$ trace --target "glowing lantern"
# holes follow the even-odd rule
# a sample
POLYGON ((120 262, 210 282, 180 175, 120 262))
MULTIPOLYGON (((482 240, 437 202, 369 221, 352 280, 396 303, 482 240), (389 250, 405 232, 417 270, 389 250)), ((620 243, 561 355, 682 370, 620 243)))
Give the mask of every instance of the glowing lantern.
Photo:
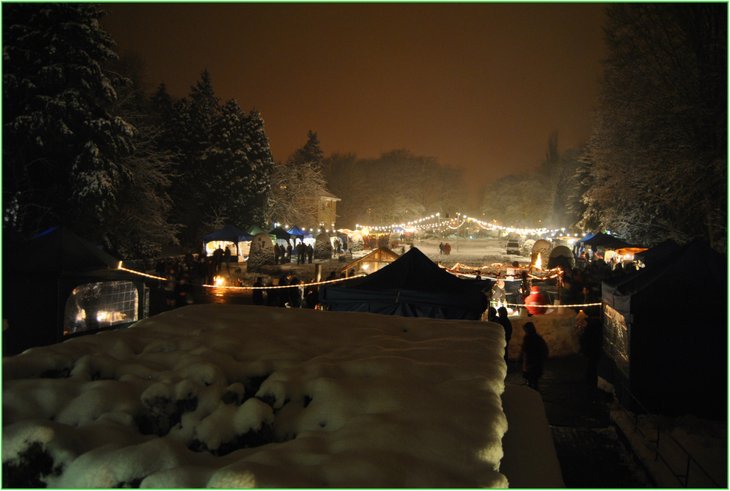
POLYGON ((221 276, 214 276, 213 281, 214 279, 214 285, 217 286, 223 286, 225 282, 224 278, 221 276))
POLYGON ((534 264, 534 268, 538 270, 541 270, 542 268, 542 263, 541 254, 537 254, 537 256, 534 264))
POLYGON ((527 311, 533 315, 541 315, 546 313, 548 307, 540 307, 543 305, 548 305, 548 300, 545 294, 541 292, 538 286, 531 286, 530 295, 525 298, 525 303, 527 311))

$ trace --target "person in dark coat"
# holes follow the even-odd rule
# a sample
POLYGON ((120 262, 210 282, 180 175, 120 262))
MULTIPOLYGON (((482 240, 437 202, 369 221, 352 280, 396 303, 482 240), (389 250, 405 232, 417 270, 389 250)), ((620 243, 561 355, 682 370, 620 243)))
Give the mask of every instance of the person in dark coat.
MULTIPOLYGON (((284 288, 276 289, 278 300, 278 306, 285 307, 288 300, 288 289, 284 288)), ((278 283, 279 286, 286 286, 290 284, 288 277, 291 273, 287 273, 282 275, 278 283)))
POLYGON ((318 292, 318 288, 314 286, 307 286, 305 290, 304 299, 304 304, 305 308, 313 309, 317 306, 319 297, 318 292))
MULTIPOLYGON (((264 305, 264 290, 259 288, 252 289, 252 300, 254 305, 264 305)), ((258 277, 253 285, 255 287, 263 287, 264 285, 262 277, 258 277)))
POLYGON ((490 306, 487 311, 487 321, 491 322, 495 322, 499 323, 497 311, 493 306, 490 306))
POLYGON ((281 254, 280 248, 278 244, 274 244, 274 252, 275 264, 279 264, 279 261, 281 254))
POLYGON ((223 257, 226 265, 226 270, 229 275, 230 275, 230 267, 231 255, 231 251, 229 246, 226 246, 223 257))
POLYGON ((218 247, 213 253, 214 264, 215 266, 215 271, 216 273, 220 272, 221 267, 223 260, 224 250, 220 247, 218 247))
POLYGON ((512 333, 513 329, 510 319, 508 317, 508 313, 506 308, 503 306, 497 310, 498 315, 497 320, 503 327, 504 329, 506 341, 504 358, 506 363, 508 360, 508 348, 512 333))
POLYGON ((297 244, 297 264, 305 264, 306 258, 306 247, 303 242, 301 242, 297 244))
POLYGON ((292 246, 289 242, 286 248, 286 257, 284 261, 283 262, 289 263, 291 262, 292 252, 292 246))
POLYGON ((598 365, 602 349, 602 328, 600 318, 589 318, 579 338, 581 353, 586 359, 586 382, 592 387, 597 387, 598 369, 598 365))
POLYGON ((309 264, 311 264, 313 259, 314 249, 312 245, 310 244, 308 244, 306 248, 307 259, 309 264))
POLYGON ((301 308, 303 295, 304 290, 303 281, 297 278, 290 272, 289 281, 289 285, 299 285, 297 288, 288 288, 288 296, 289 298, 288 303, 290 308, 301 308))
POLYGON ((544 364, 548 357, 549 353, 547 344, 544 340, 536 331, 535 325, 531 322, 526 322, 523 327, 525 334, 523 341, 521 350, 523 378, 527 381, 527 385, 533 389, 538 390, 538 382, 544 371, 544 364))

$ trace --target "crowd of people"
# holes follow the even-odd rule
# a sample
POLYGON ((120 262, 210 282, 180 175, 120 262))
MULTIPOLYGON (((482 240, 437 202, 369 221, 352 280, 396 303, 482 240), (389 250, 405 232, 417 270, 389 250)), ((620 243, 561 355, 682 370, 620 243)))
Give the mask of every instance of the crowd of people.
MULTIPOLYGON (((160 281, 158 290, 161 295, 163 305, 157 306, 155 310, 166 310, 196 303, 196 293, 202 285, 213 285, 216 276, 223 275, 228 276, 230 282, 240 270, 237 266, 235 270, 230 266, 231 257, 230 250, 218 249, 209 256, 189 253, 184 256, 170 257, 158 260, 154 267, 155 275, 166 279, 160 281)), ((258 275, 253 285, 251 299, 252 304, 292 308, 317 308, 319 291, 317 286, 298 278, 294 272, 288 270, 277 279, 258 275)), ((309 246, 299 247, 297 264, 312 263, 313 249, 309 246)), ((287 250, 281 246, 279 260, 276 264, 283 264, 287 258, 287 250)), ((339 274, 333 270, 325 280, 331 280, 345 277, 344 273, 339 274)), ((235 278, 236 286, 246 286, 240 278, 235 278)))
POLYGON ((293 257, 296 256, 296 263, 301 264, 312 263, 314 254, 314 249, 312 245, 299 241, 294 248, 289 241, 286 246, 277 244, 274 245, 274 256, 275 264, 283 264, 293 262, 293 257))

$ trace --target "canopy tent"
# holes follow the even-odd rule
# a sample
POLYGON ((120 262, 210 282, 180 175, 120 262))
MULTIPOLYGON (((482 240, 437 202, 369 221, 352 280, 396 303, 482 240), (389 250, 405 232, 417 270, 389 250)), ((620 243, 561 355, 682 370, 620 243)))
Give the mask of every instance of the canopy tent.
POLYGON ((253 227, 248 228, 247 233, 252 237, 253 237, 261 233, 265 232, 264 230, 259 227, 254 225, 253 227))
POLYGON ((488 305, 482 290, 491 288, 491 280, 462 280, 452 275, 434 263, 417 248, 412 248, 398 259, 375 273, 350 282, 343 286, 330 285, 320 288, 320 302, 335 311, 356 311, 413 317, 425 317, 455 319, 479 319, 488 305))
POLYGON ((371 274, 381 269, 385 266, 395 261, 400 258, 400 255, 393 251, 387 248, 378 248, 364 256, 351 262, 339 270, 349 275, 349 273, 357 274, 362 273, 371 274))
POLYGON ((314 246, 315 240, 314 236, 312 233, 294 226, 287 231, 291 238, 295 239, 294 242, 294 246, 300 242, 314 246))
POLYGON ((13 271, 22 271, 26 273, 44 273, 61 275, 71 272, 82 272, 86 273, 104 271, 117 268, 119 260, 98 247, 83 239, 67 228, 59 227, 52 227, 28 240, 17 238, 9 243, 5 252, 9 260, 4 262, 5 267, 13 271))
POLYGON ((599 232, 588 238, 584 238, 579 241, 584 246, 590 245, 594 250, 600 247, 607 249, 614 249, 626 247, 631 247, 632 245, 617 237, 609 234, 599 232))
POLYGON ((597 234, 593 232, 590 232, 585 235, 585 236, 575 242, 584 242, 591 239, 592 238, 597 234))
POLYGON ((144 310, 146 294, 144 282, 140 276, 117 269, 120 261, 66 228, 54 227, 30 239, 16 239, 4 238, 3 284, 13 295, 3 295, 3 316, 8 322, 9 329, 4 332, 4 354, 14 354, 30 347, 50 344, 61 341, 64 336, 64 329, 75 332, 65 321, 69 307, 77 307, 79 315, 85 310, 84 328, 95 329, 99 319, 89 317, 90 311, 105 302, 112 317, 103 320, 101 325, 125 324, 123 315, 130 323, 145 316, 144 310), (99 300, 93 304, 86 302, 92 296, 99 300), (84 290, 95 295, 81 295, 84 290), (105 298, 106 293, 117 298, 105 298))
MULTIPOLYGON (((726 413, 727 391, 727 282, 725 258, 701 241, 694 241, 682 247, 669 244, 661 245, 644 268, 632 274, 604 282, 602 286, 602 297, 604 305, 604 326, 603 349, 607 359, 606 368, 610 378, 620 388, 625 387, 647 408, 666 414, 690 412, 700 415, 714 416, 726 413)), ((630 398, 627 394, 619 393, 629 404, 630 398)))
POLYGON ((251 240, 252 236, 244 231, 232 225, 228 224, 222 228, 208 234, 203 237, 203 242, 220 241, 228 241, 232 242, 247 241, 251 240))
POLYGON ((269 232, 270 235, 274 235, 276 239, 281 240, 288 241, 290 237, 290 234, 285 230, 281 227, 276 227, 270 231, 269 232))
POLYGON ((657 245, 642 252, 634 254, 636 258, 646 265, 650 265, 666 261, 677 255, 681 251, 682 247, 674 241, 670 239, 668 239, 657 245))
POLYGON ((203 237, 204 250, 207 256, 212 255, 215 250, 219 248, 225 249, 227 242, 233 243, 236 247, 235 256, 241 258, 238 260, 244 260, 248 255, 248 251, 250 248, 250 243, 252 236, 232 225, 228 224, 222 228, 208 234, 203 237), (244 243, 249 243, 247 247, 244 243))
POLYGON ((313 235, 306 231, 299 228, 295 226, 292 226, 287 232, 290 236, 294 236, 298 238, 303 238, 308 235, 313 235))

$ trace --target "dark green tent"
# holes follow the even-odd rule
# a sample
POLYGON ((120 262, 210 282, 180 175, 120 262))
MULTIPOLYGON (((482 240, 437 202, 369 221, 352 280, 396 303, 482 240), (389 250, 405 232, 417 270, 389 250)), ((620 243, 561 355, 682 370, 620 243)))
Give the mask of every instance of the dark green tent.
POLYGON ((348 282, 341 286, 337 284, 321 287, 319 300, 331 310, 338 311, 355 311, 414 317, 423 317, 478 320, 487 307, 487 302, 482 290, 491 287, 491 281, 462 280, 442 269, 416 248, 412 248, 395 261, 368 276, 348 282))

